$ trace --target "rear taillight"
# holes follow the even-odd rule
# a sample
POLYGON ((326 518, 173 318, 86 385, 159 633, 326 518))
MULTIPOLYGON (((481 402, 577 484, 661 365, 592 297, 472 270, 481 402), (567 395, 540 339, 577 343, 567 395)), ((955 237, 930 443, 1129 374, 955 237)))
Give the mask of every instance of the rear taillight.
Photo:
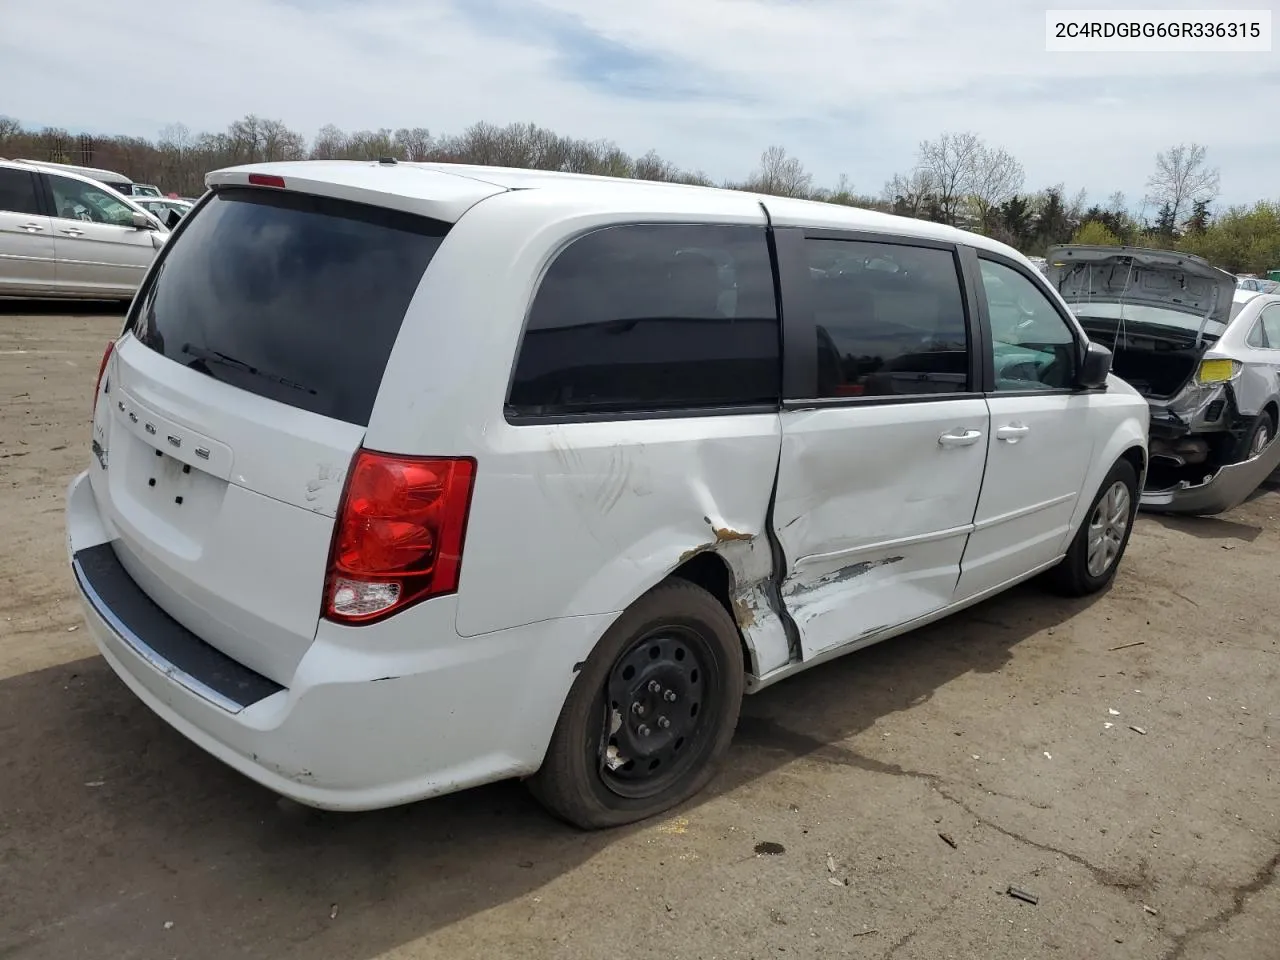
POLYGON ((454 592, 458 586, 463 544, 476 467, 471 458, 429 458, 394 456, 361 449, 355 457, 339 507, 327 573, 323 613, 327 619, 345 623, 364 623, 385 617, 423 599, 454 592))
POLYGON ((115 346, 114 341, 107 344, 100 365, 95 384, 93 404, 92 410, 96 413, 96 406, 103 388, 103 378, 108 364, 112 355, 115 346))

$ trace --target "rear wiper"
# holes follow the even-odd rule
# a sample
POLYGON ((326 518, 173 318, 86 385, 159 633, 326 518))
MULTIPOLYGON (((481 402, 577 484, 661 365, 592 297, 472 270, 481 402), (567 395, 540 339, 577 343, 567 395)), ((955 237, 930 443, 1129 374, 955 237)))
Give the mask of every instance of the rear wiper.
POLYGON ((181 352, 196 357, 186 365, 198 369, 197 365, 207 362, 213 362, 245 371, 250 374, 293 389, 315 395, 316 391, 303 385, 272 373, 258 369, 244 361, 221 352, 188 344, 183 345, 181 352))

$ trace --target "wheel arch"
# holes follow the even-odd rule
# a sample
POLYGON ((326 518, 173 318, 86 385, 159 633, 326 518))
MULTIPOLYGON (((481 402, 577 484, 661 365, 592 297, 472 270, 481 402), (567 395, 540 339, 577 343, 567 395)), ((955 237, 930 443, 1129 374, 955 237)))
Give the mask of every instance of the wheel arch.
POLYGON ((1135 445, 1129 447, 1121 454, 1121 458, 1129 461, 1134 468, 1138 478, 1138 490, 1139 496, 1145 483, 1146 472, 1148 464, 1148 452, 1141 446, 1135 445))
POLYGON ((1140 501, 1148 464, 1149 407, 1143 402, 1141 411, 1127 410, 1117 418, 1105 440, 1096 446, 1093 459, 1085 473, 1069 528, 1062 540, 1060 550, 1065 552, 1083 522, 1095 495, 1104 479, 1120 460, 1126 460, 1134 466, 1138 479, 1138 497, 1140 501))
POLYGON ((705 590, 717 600, 733 620, 742 651, 745 670, 749 674, 755 674, 757 667, 756 652, 744 633, 742 621, 750 616, 750 610, 736 608, 734 598, 736 587, 735 575, 728 561, 715 550, 703 550, 684 560, 670 572, 664 580, 679 579, 689 582, 705 590))

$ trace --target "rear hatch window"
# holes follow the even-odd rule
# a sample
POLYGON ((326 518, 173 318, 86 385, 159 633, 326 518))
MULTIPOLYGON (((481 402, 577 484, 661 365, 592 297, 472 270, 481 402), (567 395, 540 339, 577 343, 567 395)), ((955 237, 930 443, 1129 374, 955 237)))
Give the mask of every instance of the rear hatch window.
POLYGON ((409 303, 431 259, 449 228, 447 224, 398 211, 285 191, 247 188, 219 188, 186 222, 164 250, 130 321, 130 330, 144 344, 172 360, 208 376, 269 399, 352 424, 366 427, 385 367, 409 303))

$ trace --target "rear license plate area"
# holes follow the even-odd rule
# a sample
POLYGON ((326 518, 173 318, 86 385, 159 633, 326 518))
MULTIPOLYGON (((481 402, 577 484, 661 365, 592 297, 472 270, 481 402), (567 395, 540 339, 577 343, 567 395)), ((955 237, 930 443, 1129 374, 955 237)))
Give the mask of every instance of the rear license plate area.
MULTIPOLYGON (((146 488, 157 498, 167 500, 171 499, 175 507, 181 507, 187 502, 195 483, 192 477, 194 471, 191 466, 168 455, 163 450, 152 448, 152 455, 143 460, 149 467, 141 472, 146 474, 146 488)), ((146 490, 138 495, 146 495, 146 490)))
POLYGON ((107 472, 119 507, 129 522, 139 529, 150 528, 158 536, 162 527, 179 536, 173 543, 184 542, 186 550, 193 549, 202 542, 217 518, 226 492, 227 482, 180 460, 154 445, 135 434, 126 434, 112 445, 111 469, 107 472))

